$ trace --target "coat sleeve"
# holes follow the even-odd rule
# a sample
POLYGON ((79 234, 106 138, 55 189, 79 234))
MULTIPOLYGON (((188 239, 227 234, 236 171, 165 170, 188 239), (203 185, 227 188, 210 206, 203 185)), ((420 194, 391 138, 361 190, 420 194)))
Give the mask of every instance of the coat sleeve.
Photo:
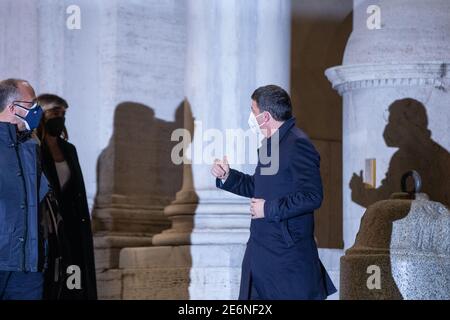
POLYGON ((221 179, 216 179, 216 186, 221 189, 244 197, 250 198, 254 197, 254 176, 248 175, 233 169, 231 169, 227 179, 224 184, 221 179))
POLYGON ((294 188, 293 192, 283 197, 266 201, 264 205, 264 209, 265 217, 268 221, 277 222, 313 212, 321 206, 323 198, 323 194, 322 183, 320 173, 320 157, 311 142, 305 139, 298 139, 291 150, 290 157, 290 169, 293 179, 294 188))

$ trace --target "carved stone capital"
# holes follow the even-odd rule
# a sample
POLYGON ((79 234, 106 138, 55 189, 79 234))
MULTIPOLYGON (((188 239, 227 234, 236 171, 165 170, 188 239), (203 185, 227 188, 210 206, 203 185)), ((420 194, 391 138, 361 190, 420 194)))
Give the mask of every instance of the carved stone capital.
POLYGON ((450 62, 417 62, 419 63, 397 64, 365 64, 345 65, 333 67, 326 70, 325 74, 334 88, 342 95, 348 91, 366 88, 408 86, 432 86, 443 91, 447 91, 450 87, 450 62))

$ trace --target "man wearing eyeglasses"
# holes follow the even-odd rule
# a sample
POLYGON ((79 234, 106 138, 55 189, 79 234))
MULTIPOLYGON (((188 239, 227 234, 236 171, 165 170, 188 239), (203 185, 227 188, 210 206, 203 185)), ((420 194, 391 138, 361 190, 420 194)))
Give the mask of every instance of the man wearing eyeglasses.
POLYGON ((45 256, 39 231, 38 212, 39 204, 44 198, 48 190, 48 183, 45 176, 41 173, 37 142, 31 138, 31 133, 38 125, 43 111, 36 102, 36 96, 34 90, 27 81, 14 79, 0 81, 0 300, 38 300, 42 298, 44 261, 45 256))

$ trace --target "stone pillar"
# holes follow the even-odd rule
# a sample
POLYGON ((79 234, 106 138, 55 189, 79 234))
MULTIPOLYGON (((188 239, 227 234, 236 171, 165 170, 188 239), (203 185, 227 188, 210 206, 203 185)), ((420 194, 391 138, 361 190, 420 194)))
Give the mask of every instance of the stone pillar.
MULTIPOLYGON (((226 129, 246 129, 251 104, 250 95, 257 86, 273 83, 289 89, 290 45, 290 0, 254 0, 250 1, 228 0, 187 0, 188 34, 185 89, 185 126, 193 135, 191 150, 207 146, 209 137, 203 134, 207 129, 214 129, 216 134, 225 136, 226 129)), ((218 190, 215 186, 215 181, 210 172, 210 163, 198 163, 195 151, 192 165, 184 165, 183 187, 172 204, 164 210, 172 222, 172 228, 152 238, 154 247, 122 249, 120 263, 123 270, 123 294, 125 299, 141 298, 154 299, 174 298, 207 299, 234 299, 238 296, 242 258, 249 235, 249 200, 218 190)), ((232 168, 253 173, 254 165, 239 165, 231 163, 232 168)), ((257 152, 249 149, 240 152, 257 152)), ((215 154, 218 158, 224 154, 215 154)))
POLYGON ((418 0, 374 1, 359 0, 354 2, 354 29, 347 45, 343 65, 329 69, 325 72, 333 86, 343 97, 343 167, 344 242, 346 249, 353 244, 365 207, 379 200, 388 198, 390 194, 399 190, 400 175, 412 169, 419 171, 424 181, 424 191, 437 201, 449 204, 448 177, 450 141, 450 97, 449 93, 450 33, 450 21, 448 17, 450 2, 443 0, 422 1, 418 0), (362 169, 366 178, 358 177, 362 169))

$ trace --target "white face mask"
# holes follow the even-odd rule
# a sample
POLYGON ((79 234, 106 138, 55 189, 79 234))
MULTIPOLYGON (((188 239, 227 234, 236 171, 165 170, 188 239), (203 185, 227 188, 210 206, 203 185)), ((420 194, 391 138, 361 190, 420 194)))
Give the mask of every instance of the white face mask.
POLYGON ((248 124, 253 133, 257 135, 258 141, 258 147, 260 147, 265 137, 261 129, 261 125, 257 122, 257 118, 264 114, 262 113, 257 116, 255 116, 253 112, 250 112, 250 115, 248 120, 248 124))
POLYGON ((262 132, 259 124, 257 120, 257 118, 264 114, 262 114, 262 113, 257 116, 255 116, 253 112, 250 112, 250 115, 248 120, 248 124, 253 133, 258 134, 262 134, 262 132))

